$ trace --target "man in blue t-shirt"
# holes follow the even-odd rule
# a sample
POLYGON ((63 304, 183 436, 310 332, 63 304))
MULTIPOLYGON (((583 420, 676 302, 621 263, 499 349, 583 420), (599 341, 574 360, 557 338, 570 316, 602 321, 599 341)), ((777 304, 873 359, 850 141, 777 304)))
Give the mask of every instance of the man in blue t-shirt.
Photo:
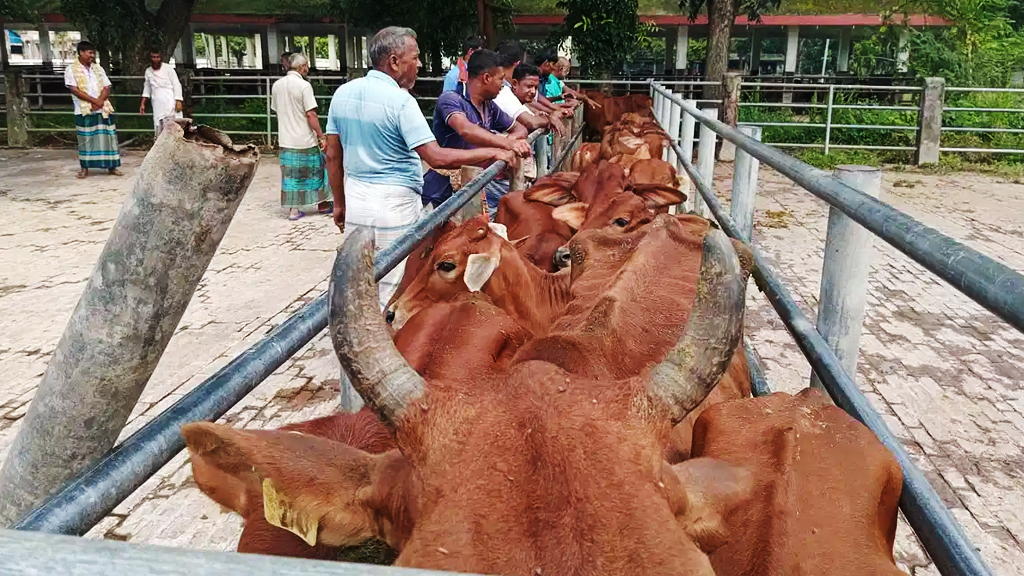
MULTIPOLYGON (((468 62, 468 82, 459 85, 456 91, 442 93, 437 102, 433 119, 433 132, 439 145, 446 148, 473 149, 482 146, 509 150, 521 157, 530 156, 531 149, 525 139, 528 134, 526 127, 517 123, 493 102, 503 87, 505 71, 497 53, 487 50, 480 50, 473 53, 468 62)), ((432 170, 425 175, 423 199, 437 205, 452 195, 450 179, 432 170)), ((495 179, 485 187, 487 202, 492 218, 501 196, 508 193, 509 182, 507 175, 495 179)), ((489 165, 490 161, 477 164, 489 165)))
POLYGON ((485 44, 484 40, 480 36, 468 36, 464 41, 462 49, 463 54, 446 74, 443 83, 443 92, 452 91, 456 89, 459 83, 465 83, 468 79, 466 65, 473 52, 484 48, 485 44))
MULTIPOLYGON (((438 145, 417 103, 408 91, 415 83, 420 62, 415 32, 408 28, 388 27, 377 33, 369 43, 368 52, 374 68, 364 77, 344 84, 334 93, 328 113, 326 154, 328 176, 334 199, 334 221, 341 231, 353 225, 373 227, 375 234, 376 250, 384 250, 418 221, 422 209, 423 169, 421 160, 437 168, 453 168, 498 160, 513 162, 515 157, 506 146, 469 149, 450 146, 443 148, 438 145)), ((382 310, 401 282, 404 264, 399 264, 377 284, 382 310)))

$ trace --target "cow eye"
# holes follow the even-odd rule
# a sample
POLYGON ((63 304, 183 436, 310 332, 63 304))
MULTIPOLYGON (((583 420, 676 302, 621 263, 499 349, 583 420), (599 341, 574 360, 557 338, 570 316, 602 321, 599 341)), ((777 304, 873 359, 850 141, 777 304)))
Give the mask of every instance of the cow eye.
POLYGON ((448 261, 442 261, 437 264, 437 269, 443 272, 453 272, 456 268, 456 264, 452 262, 448 261))
POLYGON ((618 218, 613 221, 614 225, 619 227, 624 228, 629 225, 629 220, 625 218, 618 218))

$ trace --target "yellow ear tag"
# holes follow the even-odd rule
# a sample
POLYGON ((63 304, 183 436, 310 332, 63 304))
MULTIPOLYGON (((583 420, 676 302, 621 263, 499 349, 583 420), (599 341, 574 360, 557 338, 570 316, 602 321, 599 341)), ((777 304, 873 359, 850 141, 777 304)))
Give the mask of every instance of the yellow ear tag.
POLYGON ((293 508, 291 500, 276 490, 271 479, 265 478, 262 483, 264 511, 266 520, 272 525, 282 528, 298 536, 311 546, 316 544, 319 518, 313 518, 293 508))

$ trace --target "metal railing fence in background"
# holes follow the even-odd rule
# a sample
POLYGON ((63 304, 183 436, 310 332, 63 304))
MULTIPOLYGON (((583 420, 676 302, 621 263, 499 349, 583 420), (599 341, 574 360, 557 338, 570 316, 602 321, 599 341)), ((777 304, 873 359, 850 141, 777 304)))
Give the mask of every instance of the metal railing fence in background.
MULTIPOLYGON (((652 84, 653 94, 668 104, 656 103, 655 109, 663 111, 658 120, 664 128, 672 114, 664 114, 674 106, 680 108, 682 116, 691 116, 703 126, 700 132, 718 135, 731 142, 741 151, 775 169, 916 261, 1018 329, 1024 331, 1024 276, 924 225, 904 213, 718 121, 658 84, 652 84)), ((860 390, 834 350, 797 306, 791 294, 756 247, 752 247, 754 255, 753 277, 791 333, 823 386, 838 405, 867 426, 894 455, 903 470, 904 484, 899 505, 940 572, 945 576, 987 575, 991 573, 928 481, 913 463, 902 444, 892 433, 860 390)), ((749 238, 749 231, 740 230, 732 218, 724 212, 710 183, 709 171, 696 168, 678 141, 672 143, 681 167, 686 171, 714 218, 731 238, 749 238)))

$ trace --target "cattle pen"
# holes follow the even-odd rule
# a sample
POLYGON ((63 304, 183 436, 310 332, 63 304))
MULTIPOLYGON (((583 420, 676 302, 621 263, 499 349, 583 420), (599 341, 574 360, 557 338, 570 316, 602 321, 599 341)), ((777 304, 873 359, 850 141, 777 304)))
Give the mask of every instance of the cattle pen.
MULTIPOLYGON (((1022 325, 1020 300, 1021 276, 848 186, 718 122, 657 84, 647 83, 655 98, 655 113, 670 135, 680 135, 673 147, 675 160, 687 171, 715 219, 729 235, 749 240, 749 220, 741 227, 735 199, 732 218, 725 214, 708 186, 707 166, 712 165, 715 133, 738 146, 736 171, 750 170, 751 157, 766 163, 833 205, 1019 329, 1022 325), (694 122, 702 126, 697 169, 686 159, 694 144, 694 122)), ((187 421, 216 419, 326 325, 326 296, 306 306, 264 339, 133 436, 53 498, 19 522, 17 529, 80 535, 183 447, 177 429, 187 421)), ((794 336, 826 389, 838 404, 867 425, 895 453, 904 470, 905 484, 901 506, 942 574, 987 574, 987 569, 924 478, 910 462, 902 448, 854 385, 842 362, 816 328, 796 308, 788 291, 759 256, 754 277, 794 336)), ((95 543, 54 540, 47 537, 9 533, 3 536, 4 549, 21 557, 22 573, 43 572, 77 573, 120 572, 127 568, 138 573, 249 573, 260 570, 285 574, 369 574, 389 572, 387 568, 351 565, 328 565, 273 559, 239 559, 182 551, 151 552, 114 543, 95 543)), ((375 275, 379 278, 411 251, 416 242, 478 195, 480 188, 500 171, 494 166, 478 176, 415 231, 377 258, 375 275)), ((754 377, 758 395, 768 391, 762 378, 754 377)), ((571 148, 571 141, 554 165, 560 165, 571 148)), ((750 359, 756 371, 756 355, 750 359)), ((581 137, 578 129, 572 141, 581 137)))

